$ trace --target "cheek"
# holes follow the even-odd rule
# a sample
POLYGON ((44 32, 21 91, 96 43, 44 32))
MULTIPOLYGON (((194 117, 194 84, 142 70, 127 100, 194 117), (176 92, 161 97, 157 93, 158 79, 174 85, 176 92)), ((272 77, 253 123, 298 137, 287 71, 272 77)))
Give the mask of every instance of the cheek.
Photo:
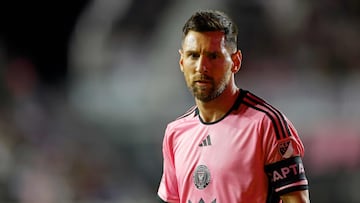
POLYGON ((186 77, 190 77, 191 73, 192 75, 195 70, 195 66, 191 63, 184 60, 181 67, 181 71, 183 72, 186 77))
POLYGON ((192 83, 191 75, 185 72, 184 73, 184 77, 186 85, 189 87, 193 84, 192 83))
POLYGON ((186 77, 189 81, 190 80, 193 74, 192 73, 189 69, 185 69, 184 73, 185 79, 186 77))
POLYGON ((183 61, 182 59, 182 64, 184 68, 189 69, 194 66, 194 62, 191 60, 184 59, 183 61))
POLYGON ((224 64, 224 68, 223 69, 219 69, 213 74, 217 79, 219 81, 227 82, 231 76, 232 74, 232 69, 231 71, 232 67, 230 66, 227 65, 229 64, 224 64))
POLYGON ((230 73, 231 71, 232 66, 228 63, 225 62, 227 61, 223 61, 221 62, 220 62, 216 64, 214 64, 214 66, 213 70, 215 74, 216 75, 220 76, 223 75, 227 75, 229 71, 230 73))

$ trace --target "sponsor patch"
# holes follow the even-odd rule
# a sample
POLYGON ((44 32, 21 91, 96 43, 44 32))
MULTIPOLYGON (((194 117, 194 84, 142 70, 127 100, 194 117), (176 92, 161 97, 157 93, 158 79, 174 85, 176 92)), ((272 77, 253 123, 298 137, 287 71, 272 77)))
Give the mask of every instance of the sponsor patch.
POLYGON ((284 158, 288 158, 292 156, 294 151, 291 140, 285 140, 287 141, 280 142, 278 145, 278 150, 282 157, 284 158))
POLYGON ((195 187, 201 190, 207 187, 207 186, 210 182, 210 177, 211 179, 210 173, 208 169, 205 165, 199 165, 195 170, 193 177, 194 181, 195 187))

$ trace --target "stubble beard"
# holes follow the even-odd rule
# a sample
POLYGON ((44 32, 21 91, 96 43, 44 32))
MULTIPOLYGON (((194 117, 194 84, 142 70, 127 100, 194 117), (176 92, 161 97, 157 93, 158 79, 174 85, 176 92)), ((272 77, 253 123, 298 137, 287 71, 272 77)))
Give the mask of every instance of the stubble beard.
POLYGON ((195 98, 203 102, 209 102, 213 100, 222 94, 224 90, 225 90, 227 85, 226 84, 223 80, 220 85, 221 86, 216 87, 216 85, 212 81, 210 87, 200 87, 193 83, 189 88, 195 98))

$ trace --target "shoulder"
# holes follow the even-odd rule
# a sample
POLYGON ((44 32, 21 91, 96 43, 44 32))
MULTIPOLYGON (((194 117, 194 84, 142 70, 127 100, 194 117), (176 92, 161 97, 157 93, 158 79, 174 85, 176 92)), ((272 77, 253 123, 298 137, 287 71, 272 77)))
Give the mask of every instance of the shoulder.
POLYGON ((269 103, 262 98, 246 90, 243 97, 242 102, 249 113, 247 113, 257 118, 262 121, 262 126, 265 128, 273 128, 275 132, 276 136, 278 140, 288 137, 292 134, 291 129, 293 127, 291 122, 287 118, 280 110, 269 103))
POLYGON ((244 104, 248 107, 249 107, 259 112, 261 112, 268 115, 270 113, 280 113, 280 111, 269 103, 264 99, 260 97, 249 91, 244 90, 242 102, 244 104))
POLYGON ((197 118, 197 109, 196 106, 192 107, 187 111, 183 114, 167 124, 164 137, 164 144, 168 145, 170 149, 171 148, 188 133, 188 132, 199 124, 199 120, 197 118))
POLYGON ((276 108, 271 105, 266 101, 262 98, 249 91, 245 90, 243 90, 242 89, 240 98, 241 98, 240 106, 238 107, 237 107, 239 111, 238 112, 242 117, 246 117, 254 121, 260 122, 261 121, 265 120, 270 120, 277 117, 280 117, 281 112, 276 108))
POLYGON ((243 93, 242 103, 250 112, 250 110, 255 114, 259 114, 264 116, 271 120, 275 121, 280 120, 284 120, 285 118, 284 114, 276 107, 275 107, 262 98, 249 91, 245 91, 245 93, 243 93))
POLYGON ((186 120, 190 118, 190 119, 196 116, 197 116, 198 113, 197 106, 195 105, 190 108, 184 113, 178 117, 172 122, 174 122, 182 120, 186 120))
POLYGON ((186 126, 199 120, 196 119, 198 114, 197 106, 192 106, 192 107, 187 110, 187 111, 170 122, 168 123, 167 127, 167 131, 172 130, 179 128, 186 128, 186 126))

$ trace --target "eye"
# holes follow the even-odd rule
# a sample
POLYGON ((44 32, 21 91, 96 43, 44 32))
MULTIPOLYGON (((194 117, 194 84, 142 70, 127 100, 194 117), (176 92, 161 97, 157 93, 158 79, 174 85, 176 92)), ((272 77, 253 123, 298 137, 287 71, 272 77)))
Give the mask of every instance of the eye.
POLYGON ((188 57, 191 58, 198 58, 200 55, 198 53, 192 52, 190 53, 188 53, 188 57))
POLYGON ((218 58, 218 54, 216 53, 209 53, 208 56, 210 59, 217 59, 218 58))

